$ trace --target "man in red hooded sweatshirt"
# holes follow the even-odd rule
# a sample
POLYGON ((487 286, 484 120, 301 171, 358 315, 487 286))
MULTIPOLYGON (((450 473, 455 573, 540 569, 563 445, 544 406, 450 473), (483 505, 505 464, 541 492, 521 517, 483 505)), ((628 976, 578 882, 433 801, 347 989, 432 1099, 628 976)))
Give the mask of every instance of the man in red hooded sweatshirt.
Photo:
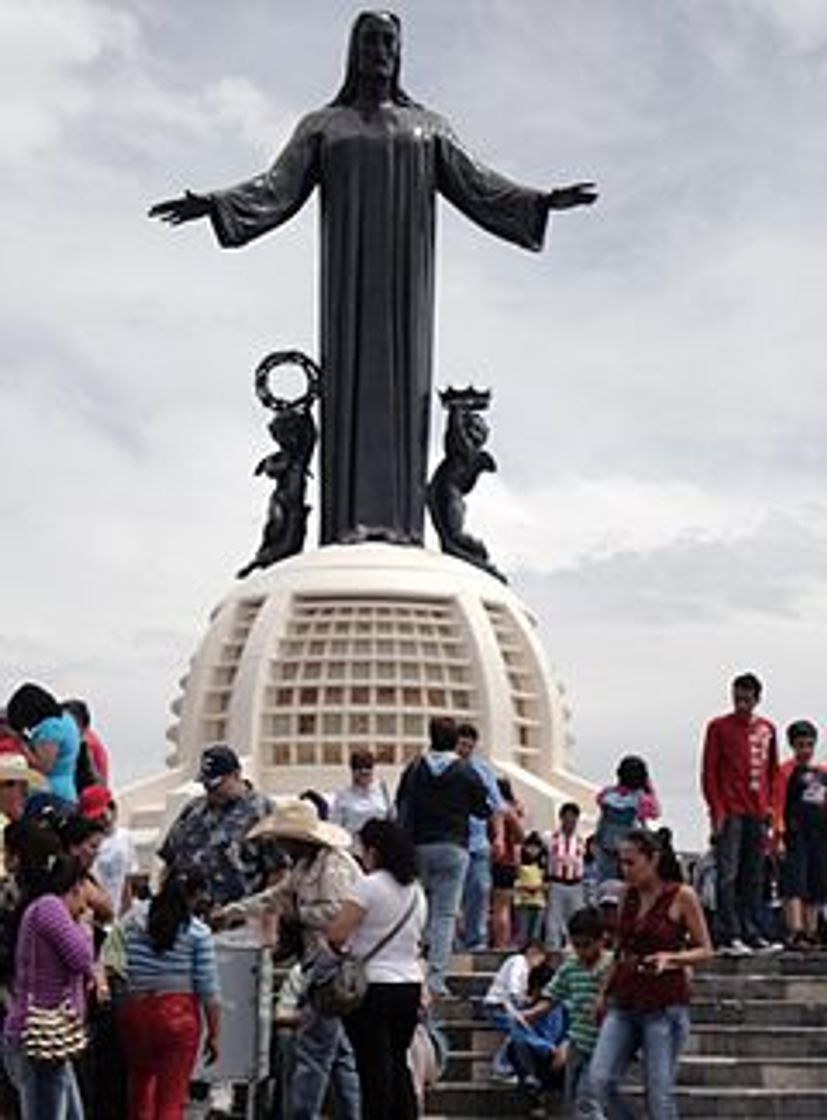
POLYGON ((767 825, 771 818, 778 763, 775 727, 771 722, 753 713, 761 698, 762 684, 754 674, 746 673, 735 678, 732 684, 733 712, 710 721, 707 728, 703 752, 701 781, 715 841, 718 935, 721 952, 730 955, 745 955, 755 950, 766 950, 772 947, 765 939, 758 924, 763 892, 763 866, 767 825))

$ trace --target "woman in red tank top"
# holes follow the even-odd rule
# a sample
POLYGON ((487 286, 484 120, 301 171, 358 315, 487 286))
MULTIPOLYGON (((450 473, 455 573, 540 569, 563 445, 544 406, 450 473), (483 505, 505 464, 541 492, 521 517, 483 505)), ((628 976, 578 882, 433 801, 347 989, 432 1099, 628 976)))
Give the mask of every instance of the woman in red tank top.
POLYGON ((620 1082, 638 1050, 643 1065, 648 1117, 652 1120, 676 1120, 678 1115, 674 1099, 674 1084, 678 1058, 689 1032, 687 968, 712 957, 712 945, 699 900, 691 887, 664 878, 660 869, 662 853, 655 835, 636 829, 620 845, 620 864, 626 886, 620 905, 615 962, 609 974, 600 1004, 607 1009, 588 1073, 594 1092, 613 1120, 630 1120, 636 1115, 619 1094, 620 1082))

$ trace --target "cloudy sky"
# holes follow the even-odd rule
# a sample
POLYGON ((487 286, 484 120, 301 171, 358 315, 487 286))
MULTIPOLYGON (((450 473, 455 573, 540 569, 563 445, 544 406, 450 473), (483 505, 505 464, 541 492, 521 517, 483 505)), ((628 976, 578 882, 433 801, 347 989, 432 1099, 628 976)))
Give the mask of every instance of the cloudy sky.
MULTIPOLYGON (((579 767, 604 781, 624 750, 646 753, 682 842, 695 842, 703 829, 696 791, 698 741, 705 720, 725 706, 730 676, 751 667, 767 681, 766 710, 782 724, 800 715, 823 720, 827 596, 827 399, 821 388, 825 350, 827 110, 827 7, 819 0, 420 0, 397 4, 405 35, 404 83, 414 96, 446 114, 465 141, 496 169, 536 186, 593 177, 602 191, 598 207, 558 217, 543 255, 531 255, 487 237, 448 208, 441 207, 436 380, 488 384, 494 391, 491 446, 501 470, 472 497, 470 520, 542 621, 545 645, 572 698, 579 767)), ((168 704, 211 609, 257 542, 267 489, 249 473, 268 445, 250 371, 267 350, 294 345, 315 353, 316 212, 311 204, 287 227, 238 253, 220 253, 205 225, 173 231, 144 219, 148 204, 182 189, 229 185, 267 164, 302 112, 327 100, 338 86, 353 6, 333 0, 111 0, 0 0, 1 404, 3 425, 0 693, 28 676, 90 699, 123 781, 161 766, 168 704)))

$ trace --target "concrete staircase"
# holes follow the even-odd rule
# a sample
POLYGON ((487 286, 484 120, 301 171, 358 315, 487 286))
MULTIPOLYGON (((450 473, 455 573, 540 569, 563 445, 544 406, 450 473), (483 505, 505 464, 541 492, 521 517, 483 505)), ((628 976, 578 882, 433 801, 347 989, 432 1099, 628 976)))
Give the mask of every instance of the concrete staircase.
MULTIPOLYGON (((693 983, 692 1034, 679 1068, 677 1099, 679 1116, 755 1120, 774 1116, 792 1120, 827 1117, 827 953, 784 953, 771 956, 756 956, 738 960, 718 959, 699 969, 693 983)), ((516 1088, 490 1081, 490 1058, 500 1036, 482 1020, 479 1003, 503 954, 485 953, 455 957, 449 983, 456 996, 438 1007, 450 1045, 449 1065, 441 1082, 428 1096, 428 1117, 517 1117, 526 1115, 526 1105, 516 1088)), ((645 1115, 639 1071, 633 1067, 629 1081, 629 1097, 636 1101, 640 1116, 645 1115)), ((553 1102, 549 1116, 563 1116, 562 1101, 553 1102)))

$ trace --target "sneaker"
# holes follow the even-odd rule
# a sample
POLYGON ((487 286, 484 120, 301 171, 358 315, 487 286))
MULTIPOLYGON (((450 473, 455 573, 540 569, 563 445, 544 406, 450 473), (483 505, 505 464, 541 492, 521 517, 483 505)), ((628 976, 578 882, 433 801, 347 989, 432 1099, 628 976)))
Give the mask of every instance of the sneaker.
POLYGON ((750 956, 753 952, 752 948, 739 938, 736 938, 729 942, 722 944, 718 950, 718 954, 722 956, 736 958, 750 956))
POLYGON ((505 1070, 492 1070, 490 1074, 490 1080, 501 1085, 515 1086, 519 1084, 519 1078, 516 1073, 505 1070))
POLYGON ((783 950, 784 946, 781 942, 770 941, 767 939, 759 936, 750 940, 748 946, 751 950, 757 953, 766 954, 779 952, 783 950))
POLYGON ((454 994, 447 985, 443 983, 444 984, 436 984, 429 989, 430 995, 434 1000, 449 1000, 454 998, 454 994))

